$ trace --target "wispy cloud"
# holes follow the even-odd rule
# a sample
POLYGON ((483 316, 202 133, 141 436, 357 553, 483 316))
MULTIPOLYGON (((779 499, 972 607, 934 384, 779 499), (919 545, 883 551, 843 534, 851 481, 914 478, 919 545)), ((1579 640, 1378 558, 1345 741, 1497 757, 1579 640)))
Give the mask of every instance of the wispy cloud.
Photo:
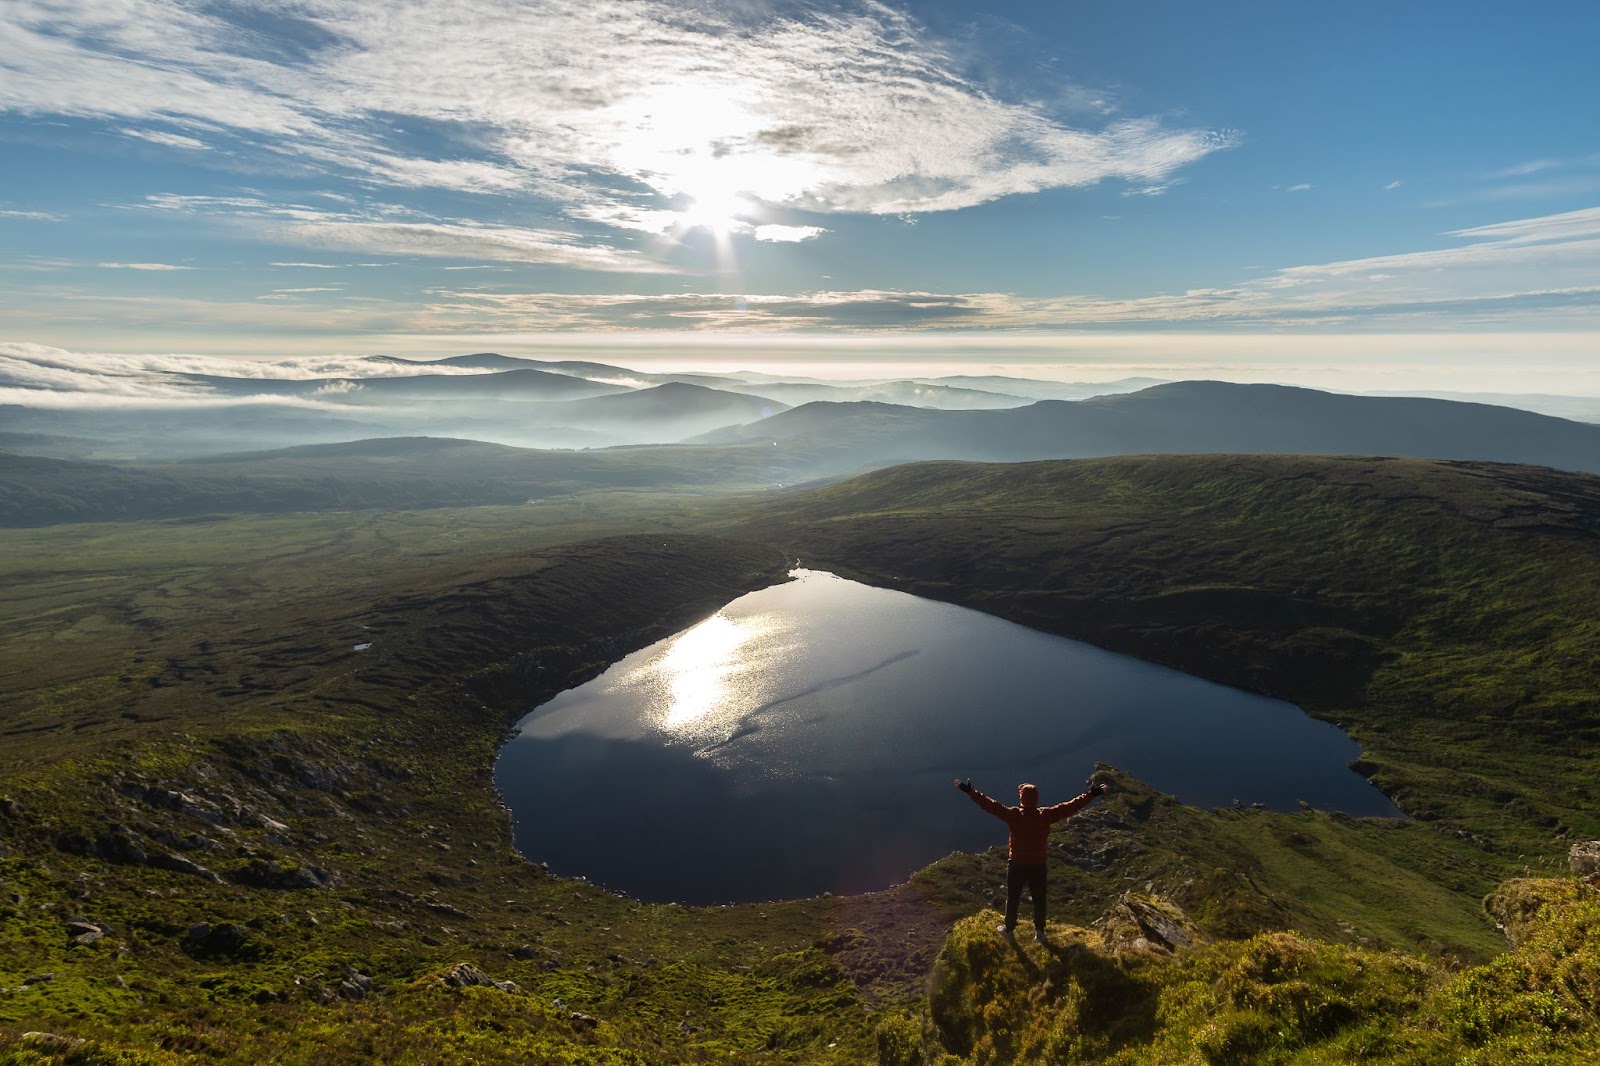
POLYGON ((64 216, 47 212, 31 210, 0 209, 0 219, 12 219, 42 221, 62 221, 64 216))
POLYGON ((1383 187, 1385 191, 1392 191, 1401 187, 1403 181, 1399 180, 1394 180, 1385 184, 1383 187))
POLYGON ((1452 231, 1451 236, 1481 239, 1496 243, 1517 244, 1568 241, 1600 237, 1600 208, 1591 208, 1552 215, 1510 221, 1452 231))
MULTIPOLYGON (((200 195, 161 194, 146 198, 144 208, 194 215, 205 215, 241 226, 261 238, 306 249, 408 256, 482 259, 555 265, 584 270, 648 273, 664 272, 670 269, 632 249, 619 248, 564 230, 495 225, 463 219, 439 219, 394 205, 375 203, 355 211, 292 203, 274 203, 258 197, 223 197, 200 195)), ((274 262, 279 267, 325 268, 333 265, 311 262, 274 262)))
POLYGON ((1311 190, 1313 187, 1311 183, 1299 183, 1288 187, 1286 191, 1291 193, 1311 190))
POLYGON ((873 290, 770 294, 595 295, 472 291, 441 292, 423 312, 437 323, 464 326, 475 321, 500 329, 709 330, 1047 328, 1086 326, 1205 324, 1347 325, 1402 319, 1418 324, 1447 311, 1465 321, 1474 315, 1536 327, 1549 324, 1554 313, 1600 325, 1600 212, 1599 208, 1464 229, 1446 235, 1467 242, 1457 247, 1291 267, 1236 286, 1124 299, 1079 295, 1023 297, 1005 293, 946 293, 873 290))
MULTIPOLYGON (((874 0, 803 10, 789 3, 684 5, 657 0, 463 0, 447 5, 417 0, 307 0, 269 14, 254 5, 192 5, 169 0, 126 0, 114 5, 12 0, 0 15, 10 76, 0 82, 0 108, 23 113, 101 118, 146 141, 193 151, 219 132, 258 157, 289 156, 304 166, 393 186, 524 193, 545 197, 573 220, 650 230, 693 201, 742 202, 752 222, 779 222, 759 210, 891 213, 954 210, 1010 195, 1117 180, 1150 193, 1166 187, 1179 170, 1236 141, 1232 133, 1175 127, 1157 119, 1073 112, 1069 121, 1035 101, 1004 99, 966 74, 954 56, 913 19, 874 0)), ((359 239, 388 246, 413 242, 392 231, 359 239)))
POLYGON ((1600 152, 1587 155, 1563 158, 1541 158, 1527 161, 1481 175, 1477 186, 1427 203, 1428 207, 1451 207, 1471 203, 1587 197, 1600 192, 1600 152))
POLYGON ((884 288, 790 292, 584 293, 514 289, 502 283, 430 289, 414 296, 339 296, 323 303, 319 286, 289 287, 254 301, 209 300, 181 293, 110 295, 55 286, 48 300, 23 299, 7 311, 14 329, 48 328, 79 306, 88 318, 129 324, 212 323, 278 335, 432 335, 448 348, 450 338, 466 334, 507 334, 561 331, 606 333, 683 332, 710 337, 724 332, 780 333, 815 331, 902 333, 919 330, 1115 328, 1438 328, 1525 329, 1600 328, 1600 207, 1560 214, 1516 219, 1444 233, 1448 247, 1284 268, 1231 285, 1124 298, 1084 294, 1024 296, 1000 292, 946 292, 884 288))
POLYGON ((1548 158, 1542 158, 1525 162, 1493 172, 1491 176, 1495 178, 1522 177, 1563 166, 1563 160, 1548 158))
POLYGON ((197 269, 190 266, 153 262, 99 262, 96 266, 107 269, 124 269, 140 271, 183 271, 197 269))
POLYGON ((173 147, 190 150, 209 150, 211 146, 195 137, 168 131, 124 127, 118 130, 122 135, 169 147, 173 147))

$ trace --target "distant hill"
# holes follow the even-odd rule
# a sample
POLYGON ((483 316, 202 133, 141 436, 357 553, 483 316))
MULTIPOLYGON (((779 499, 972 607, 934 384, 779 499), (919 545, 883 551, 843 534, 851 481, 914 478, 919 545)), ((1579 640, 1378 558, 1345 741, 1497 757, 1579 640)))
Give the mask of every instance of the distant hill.
POLYGON ((1075 400, 1104 395, 1125 393, 1167 383, 1166 379, 1146 377, 1132 377, 1103 382, 1064 382, 997 375, 952 375, 917 379, 927 383, 1013 395, 1035 399, 1052 399, 1075 400))
POLYGON ((682 436, 697 431, 687 427, 697 424, 701 426, 754 422, 789 409, 789 405, 764 397, 724 391, 693 384, 674 382, 623 394, 570 401, 559 406, 562 413, 589 422, 650 420, 650 422, 684 427, 682 436))
POLYGON ((346 402, 358 402, 367 397, 386 399, 398 397, 458 399, 471 398, 515 398, 535 400, 574 399, 631 391, 625 386, 603 383, 533 368, 522 368, 479 374, 443 375, 422 375, 360 379, 356 384, 360 387, 342 397, 346 402))
POLYGON ((1413 390, 1407 392, 1373 391, 1365 394, 1377 396, 1416 396, 1517 408, 1534 412, 1583 422, 1600 423, 1600 396, 1583 396, 1548 394, 1506 393, 1486 393, 1413 390))
POLYGON ((807 404, 754 426, 729 428, 697 438, 709 444, 767 440, 808 457, 813 476, 839 474, 917 459, 1018 460, 1104 456, 1124 454, 1247 453, 1380 455, 1525 463, 1592 472, 1600 471, 1600 427, 1508 408, 1432 399, 1351 396, 1283 386, 1197 381, 1165 384, 1128 394, 1077 401, 1043 401, 1013 410, 954 412, 860 404, 807 404))
POLYGON ((757 389, 764 395, 796 404, 819 401, 834 402, 861 401, 950 410, 995 409, 1023 406, 1033 401, 1034 397, 909 380, 864 384, 821 384, 777 382, 745 385, 745 389, 757 389))
POLYGON ((425 438, 392 438, 337 444, 321 444, 160 464, 84 462, 0 453, 0 526, 34 526, 60 523, 175 518, 205 514, 509 505, 600 489, 728 490, 766 487, 793 477, 786 458, 765 445, 629 447, 575 451, 540 451, 472 441, 425 438))
MULTIPOLYGON (((422 374, 356 378, 289 379, 236 378, 211 375, 178 375, 185 380, 228 396, 276 395, 335 399, 342 403, 362 403, 376 400, 430 398, 455 399, 478 398, 513 398, 543 400, 579 398, 628 391, 626 386, 599 382, 525 366, 514 369, 495 370, 480 374, 422 374)), ((494 355, 496 362, 508 358, 494 355)))
MULTIPOLYGON (((1043 401, 1012 410, 944 411, 869 402, 808 404, 788 410, 771 401, 680 383, 567 402, 492 401, 496 428, 518 419, 557 438, 564 423, 608 444, 662 441, 718 421, 743 423, 692 437, 693 442, 546 452, 467 440, 442 440, 446 433, 252 452, 251 418, 227 408, 213 412, 205 433, 232 442, 234 454, 201 462, 121 464, 0 458, 0 525, 24 525, 207 513, 514 504, 557 494, 616 488, 734 491, 776 487, 928 459, 999 461, 1190 453, 1350 455, 1498 461, 1600 473, 1600 427, 1512 409, 1431 399, 1347 396, 1279 386, 1185 382, 1085 401, 1043 401), (224 423, 230 416, 239 422, 231 436, 224 423), (778 413, 759 418, 769 404, 778 413)), ((435 424, 446 425, 490 402, 433 400, 422 407, 435 424)), ((283 415, 326 414, 274 407, 283 415)))
POLYGON ((372 411, 370 419, 350 416, 369 412, 337 411, 285 403, 264 402, 221 405, 192 405, 179 410, 128 408, 44 408, 6 407, 0 415, 7 429, 17 434, 9 438, 3 450, 61 458, 108 457, 161 461, 201 454, 280 447, 290 443, 345 441, 394 434, 387 422, 387 412, 372 411), (29 440, 38 436, 48 437, 49 441, 29 440))

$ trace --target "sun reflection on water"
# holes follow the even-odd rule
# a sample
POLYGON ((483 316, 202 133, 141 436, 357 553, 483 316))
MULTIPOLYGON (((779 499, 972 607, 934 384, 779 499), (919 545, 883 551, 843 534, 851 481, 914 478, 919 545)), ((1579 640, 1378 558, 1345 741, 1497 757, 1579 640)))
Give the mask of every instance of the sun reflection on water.
POLYGON ((730 681, 744 665, 738 653, 760 634, 760 627, 750 620, 734 621, 721 613, 680 634, 660 660, 658 668, 666 685, 671 704, 661 725, 670 729, 684 729, 725 708, 732 694, 730 681))

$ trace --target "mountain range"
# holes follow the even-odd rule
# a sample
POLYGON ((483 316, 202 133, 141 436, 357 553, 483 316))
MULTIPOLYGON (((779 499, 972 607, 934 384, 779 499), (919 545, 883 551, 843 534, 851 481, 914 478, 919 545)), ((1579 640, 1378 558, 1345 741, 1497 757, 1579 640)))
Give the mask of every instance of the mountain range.
MULTIPOLYGON (((1292 387, 1196 381, 1157 385, 1134 393, 1076 401, 1044 401, 1006 410, 945 411, 869 402, 816 402, 789 409, 774 401, 679 383, 556 403, 516 403, 513 413, 531 421, 544 412, 561 411, 598 438, 636 425, 689 427, 733 418, 738 424, 692 437, 690 443, 579 450, 527 449, 477 440, 405 437, 250 451, 163 463, 115 464, 12 455, 0 459, 0 524, 23 525, 125 518, 177 517, 201 513, 512 504, 597 489, 680 489, 732 491, 775 488, 918 460, 1018 461, 1136 454, 1253 453, 1393 456, 1528 464, 1600 473, 1600 426, 1489 405, 1429 399, 1350 396, 1292 387)), ((489 422, 508 419, 506 401, 485 400, 461 409, 489 422)))

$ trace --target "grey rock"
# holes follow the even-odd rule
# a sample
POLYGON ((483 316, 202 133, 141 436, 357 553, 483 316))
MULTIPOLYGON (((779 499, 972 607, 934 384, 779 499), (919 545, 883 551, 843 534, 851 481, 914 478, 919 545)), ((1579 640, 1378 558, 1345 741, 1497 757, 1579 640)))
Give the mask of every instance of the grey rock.
POLYGON ((1574 874, 1581 877, 1589 877, 1600 873, 1600 841, 1581 841, 1572 845, 1569 851, 1569 865, 1574 874))
POLYGON ((460 963, 441 976, 441 981, 448 986, 460 988, 475 986, 492 987, 505 992, 514 992, 520 989, 514 981, 495 981, 477 967, 469 963, 460 963))
POLYGON ((175 855, 165 854, 148 859, 149 866, 199 877, 214 883, 220 883, 223 879, 214 872, 190 860, 175 855))
POLYGON ((363 998, 374 990, 376 983, 373 977, 361 973, 355 967, 351 966, 347 968, 345 979, 340 984, 340 994, 346 999, 358 999, 363 998))
POLYGON ((111 861, 132 865, 141 865, 147 861, 147 854, 126 826, 115 825, 98 836, 89 850, 93 854, 111 861))
POLYGON ((233 873, 234 880, 257 887, 287 890, 326 889, 337 887, 342 881, 336 872, 319 867, 303 866, 286 869, 270 859, 256 859, 233 873))
POLYGON ((105 927, 86 921, 74 920, 67 922, 67 929, 70 943, 79 946, 89 946, 103 939, 107 931, 105 927))
POLYGON ((1129 891, 1125 893, 1095 924, 1102 931, 1114 953, 1152 954, 1163 955, 1210 941, 1181 909, 1169 900, 1129 891))

